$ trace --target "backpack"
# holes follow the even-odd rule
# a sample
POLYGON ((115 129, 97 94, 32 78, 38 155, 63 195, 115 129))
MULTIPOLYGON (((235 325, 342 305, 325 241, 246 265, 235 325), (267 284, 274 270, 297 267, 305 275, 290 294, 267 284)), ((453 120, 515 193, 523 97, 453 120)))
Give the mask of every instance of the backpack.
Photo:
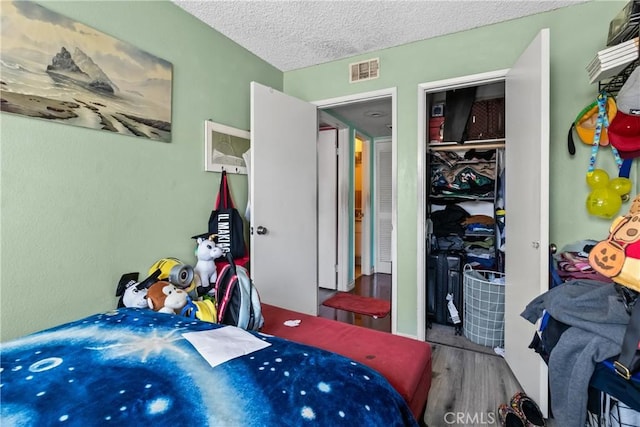
POLYGON ((215 292, 217 304, 218 323, 235 326, 239 327, 246 330, 258 330, 262 327, 264 320, 261 311, 261 305, 258 292, 246 269, 242 266, 236 265, 231 254, 227 251, 226 256, 228 263, 222 269, 218 275, 215 288, 215 292))

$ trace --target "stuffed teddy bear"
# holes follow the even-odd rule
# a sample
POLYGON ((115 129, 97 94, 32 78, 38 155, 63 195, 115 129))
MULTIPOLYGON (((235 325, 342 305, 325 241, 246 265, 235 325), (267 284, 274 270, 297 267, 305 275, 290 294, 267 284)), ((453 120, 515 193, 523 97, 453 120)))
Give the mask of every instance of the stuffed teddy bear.
POLYGON ((213 293, 213 288, 217 279, 217 272, 214 260, 222 256, 223 252, 221 248, 217 246, 215 241, 216 235, 212 234, 208 239, 198 238, 197 241, 198 246, 195 251, 197 261, 194 270, 199 279, 200 283, 197 289, 197 295, 201 296, 209 293, 213 293))
POLYGON ((175 314, 179 314, 188 301, 188 295, 185 291, 166 281, 158 281, 149 287, 147 294, 147 303, 149 308, 157 312, 175 314))

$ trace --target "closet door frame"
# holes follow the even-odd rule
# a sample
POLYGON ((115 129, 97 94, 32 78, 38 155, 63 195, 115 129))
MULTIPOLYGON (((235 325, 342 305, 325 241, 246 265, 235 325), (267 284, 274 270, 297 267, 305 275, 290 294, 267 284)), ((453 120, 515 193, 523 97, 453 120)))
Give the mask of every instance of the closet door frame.
POLYGON ((418 147, 417 186, 418 196, 417 253, 418 257, 417 264, 417 337, 421 340, 426 340, 426 258, 428 253, 426 241, 428 234, 426 223, 427 219, 427 189, 426 185, 427 173, 428 139, 427 128, 427 94, 441 92, 458 88, 473 86, 477 86, 505 81, 509 69, 503 69, 494 71, 420 84, 418 86, 418 147))

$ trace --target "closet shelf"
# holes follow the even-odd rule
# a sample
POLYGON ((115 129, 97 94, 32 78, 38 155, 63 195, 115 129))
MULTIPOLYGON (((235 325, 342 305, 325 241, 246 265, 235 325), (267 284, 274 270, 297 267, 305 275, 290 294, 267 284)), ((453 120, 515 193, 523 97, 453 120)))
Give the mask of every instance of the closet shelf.
POLYGON ((502 139, 480 140, 467 141, 462 144, 459 144, 455 142, 439 142, 429 143, 428 148, 432 151, 456 151, 474 149, 480 149, 487 150, 505 148, 505 140, 503 137, 502 139))
MULTIPOLYGON (((456 165, 471 164, 495 164, 495 159, 487 160, 473 158, 475 159, 467 160, 460 160, 452 161, 451 163, 456 165)), ((445 161, 439 159, 435 159, 431 162, 434 164, 441 165, 449 165, 449 163, 445 161)))
POLYGON ((470 238, 477 237, 481 238, 480 237, 484 238, 487 237, 495 237, 495 232, 465 232, 465 237, 470 238))
POLYGON ((444 204, 457 203, 467 201, 473 201, 480 202, 478 201, 487 202, 493 202, 495 197, 491 196, 476 196, 468 194, 460 194, 458 195, 430 195, 429 197, 430 203, 435 204, 444 204))

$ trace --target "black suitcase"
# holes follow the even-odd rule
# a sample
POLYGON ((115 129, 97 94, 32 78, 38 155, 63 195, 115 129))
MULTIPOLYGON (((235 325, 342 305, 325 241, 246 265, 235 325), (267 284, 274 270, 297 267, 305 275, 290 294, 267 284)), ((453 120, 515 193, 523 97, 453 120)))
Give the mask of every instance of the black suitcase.
POLYGON ((464 253, 445 251, 436 251, 429 255, 427 266, 427 326, 430 326, 430 322, 434 322, 439 324, 452 325, 456 325, 456 334, 460 334, 462 329, 462 322, 459 323, 455 324, 450 315, 447 305, 448 302, 446 298, 449 293, 453 294, 453 301, 458 313, 460 320, 462 321, 463 305, 463 276, 462 272, 464 263, 464 253))

